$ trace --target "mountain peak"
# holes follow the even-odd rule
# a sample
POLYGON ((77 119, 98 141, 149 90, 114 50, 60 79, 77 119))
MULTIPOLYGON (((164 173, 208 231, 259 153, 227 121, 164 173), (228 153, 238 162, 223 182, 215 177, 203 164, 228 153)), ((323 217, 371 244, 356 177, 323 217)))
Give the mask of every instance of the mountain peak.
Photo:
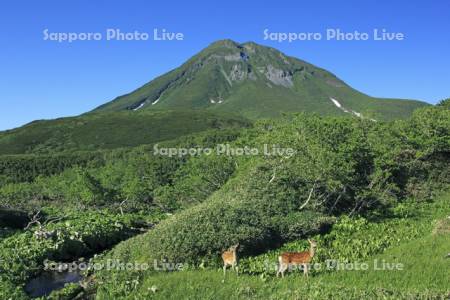
POLYGON ((213 47, 221 47, 234 48, 239 46, 240 45, 239 43, 234 41, 230 39, 221 39, 223 40, 218 40, 214 42, 211 43, 208 47, 208 48, 213 47))
POLYGON ((276 49, 251 42, 239 43, 229 39, 215 41, 181 66, 155 79, 129 94, 120 97, 99 107, 95 111, 144 110, 153 109, 200 109, 238 113, 250 118, 270 117, 277 116, 284 112, 298 112, 302 111, 336 115, 346 114, 361 117, 367 116, 382 119, 393 116, 408 117, 413 109, 424 104, 419 102, 400 102, 393 100, 377 100, 353 89, 333 74, 306 62, 286 55, 276 49))

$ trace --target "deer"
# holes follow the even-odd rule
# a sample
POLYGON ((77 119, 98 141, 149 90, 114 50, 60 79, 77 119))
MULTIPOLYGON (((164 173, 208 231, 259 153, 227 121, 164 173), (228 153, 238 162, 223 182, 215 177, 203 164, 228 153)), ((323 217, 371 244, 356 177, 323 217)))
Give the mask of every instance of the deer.
POLYGON ((238 260, 237 255, 237 248, 239 247, 239 243, 237 244, 232 246, 222 253, 221 258, 222 256, 223 262, 223 267, 224 277, 226 274, 226 270, 228 266, 232 266, 230 267, 235 270, 236 274, 238 274, 238 268, 237 264, 238 260))
POLYGON ((278 258, 279 264, 276 276, 278 277, 281 273, 282 278, 284 277, 284 273, 290 265, 294 265, 299 266, 303 265, 304 276, 308 277, 308 264, 310 263, 316 252, 317 244, 315 241, 307 239, 310 245, 309 251, 297 252, 285 252, 281 254, 278 258))

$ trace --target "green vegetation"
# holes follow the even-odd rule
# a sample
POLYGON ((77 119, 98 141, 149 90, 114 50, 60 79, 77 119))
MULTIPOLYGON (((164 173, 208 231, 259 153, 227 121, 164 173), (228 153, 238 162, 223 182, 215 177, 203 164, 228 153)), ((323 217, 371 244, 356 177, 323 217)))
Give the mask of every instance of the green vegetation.
MULTIPOLYGON (((112 151, 95 152, 91 155, 77 152, 69 155, 43 156, 36 156, 36 159, 23 159, 15 157, 20 161, 16 164, 8 164, 18 166, 16 173, 12 172, 15 168, 10 168, 10 176, 5 173, 6 182, 11 181, 0 186, 0 202, 3 206, 34 210, 43 205, 50 204, 54 206, 83 208, 102 207, 116 208, 121 202, 124 209, 137 210, 155 206, 170 211, 182 205, 181 200, 177 202, 166 196, 188 192, 182 189, 189 187, 191 192, 197 192, 196 186, 189 182, 189 178, 196 178, 196 175, 215 167, 211 163, 204 165, 200 162, 189 163, 186 157, 170 157, 155 155, 151 145, 138 147, 131 149, 120 149, 112 151), (42 170, 42 174, 36 177, 41 162, 49 162, 48 166, 42 170), (67 157, 72 158, 75 162, 73 166, 63 164, 67 157), (30 182, 20 182, 17 178, 35 178, 30 182), (45 177, 45 172, 56 174, 45 177)), ((198 146, 207 147, 213 147, 217 144, 231 142, 239 136, 240 132, 235 129, 223 129, 221 130, 211 130, 193 135, 184 136, 174 140, 160 143, 159 147, 180 147, 189 148, 198 146)), ((10 162, 10 155, 4 160, 10 162)), ((202 187, 206 186, 203 181, 202 187)))
POLYGON ((408 118, 415 109, 428 105, 419 101, 374 98, 357 91, 331 73, 306 62, 286 55, 275 49, 259 45, 251 42, 242 44, 229 40, 224 40, 213 43, 179 67, 159 77, 130 93, 119 97, 97 108, 93 112, 107 112, 137 109, 151 111, 157 109, 200 109, 217 112, 230 112, 254 119, 265 117, 278 117, 284 112, 312 112, 324 115, 352 115, 351 111, 361 113, 363 117, 384 120, 408 118), (344 107, 338 108, 330 99, 335 98, 344 107))
MULTIPOLYGON (((29 229, 19 232, 0 240, 0 299, 7 299, 24 285, 27 280, 38 274, 43 270, 45 260, 67 261, 71 259, 93 254, 108 248, 122 240, 126 239, 137 233, 135 228, 141 225, 143 221, 138 215, 118 215, 105 212, 88 212, 78 213, 73 211, 57 213, 50 208, 47 213, 43 211, 41 221, 29 229), (42 237, 36 234, 40 232, 48 233, 48 237, 42 237)), ((161 218, 155 215, 156 220, 161 218)))
MULTIPOLYGON (((216 268, 220 252, 238 241, 242 246, 241 255, 250 256, 277 247, 280 243, 322 233, 337 218, 336 230, 321 238, 316 237, 326 250, 317 256, 323 258, 332 255, 346 260, 365 259, 390 247, 426 234, 424 230, 405 215, 393 214, 392 209, 401 210, 406 198, 411 197, 420 202, 433 197, 433 190, 444 187, 448 180, 448 148, 449 111, 441 108, 426 108, 416 113, 411 120, 391 123, 382 123, 346 118, 323 118, 300 115, 290 119, 274 121, 260 121, 232 144, 261 148, 264 144, 273 143, 283 147, 292 147, 298 151, 295 155, 287 157, 263 156, 238 156, 233 158, 238 167, 226 183, 199 204, 187 208, 162 222, 153 231, 120 244, 107 256, 127 262, 149 262, 162 259, 216 268), (342 214, 354 217, 363 216, 358 219, 348 219, 342 214), (367 242, 367 238, 372 236, 371 242, 367 242), (348 232, 344 231, 348 227, 352 229, 348 232), (353 239, 356 244, 349 243, 353 239)), ((104 274, 103 282, 130 282, 134 285, 111 286, 107 284, 101 289, 110 297, 123 297, 134 289, 143 294, 142 284, 154 277, 154 271, 104 274)), ((256 258, 242 265, 244 272, 257 273, 263 264, 256 258)), ((267 252, 272 261, 276 261, 274 252, 267 252)), ((215 156, 210 156, 204 159, 220 162, 215 156)), ((448 211, 448 206, 444 206, 444 211, 448 211)))
POLYGON ((2 174, 0 177, 0 186, 10 183, 31 182, 39 176, 49 176, 60 173, 66 169, 74 166, 87 167, 88 165, 91 167, 104 165, 104 155, 106 154, 99 151, 93 151, 91 152, 78 152, 43 155, 34 155, 30 154, 20 155, 4 155, 0 156, 0 173, 2 174))
MULTIPOLYGON (((324 235, 312 236, 318 245, 317 253, 314 262, 325 266, 328 260, 336 260, 342 263, 363 262, 391 248, 406 245, 410 246, 412 240, 421 240, 422 236, 432 237, 432 232, 436 225, 437 220, 444 218, 450 211, 450 194, 440 197, 435 202, 419 204, 411 201, 397 205, 385 218, 374 221, 369 218, 360 217, 350 218, 346 216, 341 217, 333 226, 331 231, 324 235)), ((307 250, 309 246, 305 239, 287 243, 278 249, 270 251, 258 256, 251 256, 240 261, 241 272, 254 275, 274 276, 276 272, 272 265, 268 265, 268 263, 277 261, 277 257, 280 251, 292 251, 307 250)), ((327 269, 323 268, 319 270, 313 270, 314 274, 321 274, 327 269)), ((443 254, 435 258, 438 260, 442 258, 443 254)))
POLYGON ((254 257, 246 257, 240 261, 241 275, 230 274, 224 279, 221 269, 188 269, 178 272, 155 272, 149 275, 114 274, 113 281, 106 281, 99 286, 97 299, 121 298, 126 299, 184 299, 200 297, 204 299, 331 299, 445 299, 449 291, 448 282, 450 262, 445 257, 450 245, 450 235, 432 233, 437 221, 447 216, 450 211, 450 193, 431 203, 421 204, 410 202, 398 206, 392 211, 393 215, 380 222, 371 222, 363 218, 352 219, 346 218, 338 222, 328 234, 313 237, 319 242, 318 256, 313 263, 322 263, 323 269, 316 271, 306 280, 300 271, 294 271, 282 279, 275 278, 273 268, 278 254, 283 251, 297 251, 306 250, 306 240, 301 240, 289 243, 276 250, 254 257), (325 270, 325 259, 336 259, 343 263, 355 262, 366 263, 370 267, 366 270, 325 270), (374 263, 375 259, 379 269, 383 261, 392 264, 402 264, 404 270, 376 270, 374 263))
POLYGON ((0 132, 0 154, 49 154, 54 155, 55 152, 88 150, 111 149, 149 144, 172 139, 185 135, 211 129, 238 128, 250 125, 245 119, 224 114, 218 114, 199 111, 147 111, 145 112, 122 112, 102 114, 92 114, 46 121, 35 121, 17 129, 0 132))
MULTIPOLYGON (((135 291, 132 284, 128 284, 127 292, 120 295, 120 299, 208 299, 336 299, 445 299, 445 294, 430 291, 418 292, 402 292, 397 289, 392 290, 380 288, 367 287, 365 281, 356 287, 351 284, 347 285, 339 282, 322 281, 313 279, 307 281, 298 277, 290 277, 282 280, 272 279, 264 281, 257 277, 246 275, 238 276, 231 275, 224 283, 221 271, 188 271, 165 274, 158 274, 147 278, 140 289, 135 291)), ((102 291, 96 299, 111 299, 111 295, 102 291)))
POLYGON ((0 230, 0 298, 29 299, 23 289, 26 282, 42 272, 43 260, 68 261, 96 254, 91 261, 102 262, 112 259, 125 263, 148 263, 166 261, 172 264, 183 263, 184 271, 162 272, 154 270, 87 270, 85 280, 94 284, 91 291, 74 284, 51 294, 48 299, 71 299, 91 293, 98 299, 196 298, 217 299, 301 299, 422 298, 443 299, 449 292, 447 284, 449 259, 444 259, 450 247, 448 221, 449 207, 450 110, 444 105, 418 109, 409 119, 378 123, 368 119, 296 114, 277 119, 259 120, 251 126, 234 121, 223 127, 208 126, 190 133, 178 132, 147 144, 127 148, 87 151, 64 151, 58 154, 0 156, 0 165, 4 173, 0 187, 0 225, 8 228, 0 230), (308 281, 297 272, 290 273, 283 279, 274 278, 277 257, 282 250, 302 251, 307 249, 306 238, 315 238, 319 247, 312 263, 325 264, 330 258, 345 263, 359 262, 373 264, 373 260, 404 264, 404 271, 359 271, 313 270, 308 281), (153 152, 154 142, 161 148, 214 148, 218 144, 227 144, 230 149, 245 148, 258 149, 253 155, 227 155, 218 153, 169 157, 153 152), (230 274, 224 279, 221 269, 220 253, 230 245, 240 243, 240 275, 230 274), (42 217, 31 227, 26 225, 40 209, 42 217), (274 152, 273 148, 296 150, 291 152, 274 152), (157 224, 149 230, 148 223, 157 224))

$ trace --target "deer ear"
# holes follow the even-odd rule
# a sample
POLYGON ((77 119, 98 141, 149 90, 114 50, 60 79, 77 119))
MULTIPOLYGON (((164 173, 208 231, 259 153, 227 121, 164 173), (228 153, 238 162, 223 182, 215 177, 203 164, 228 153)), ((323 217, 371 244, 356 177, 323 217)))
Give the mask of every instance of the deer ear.
POLYGON ((309 243, 313 243, 312 242, 309 238, 308 241, 309 243))

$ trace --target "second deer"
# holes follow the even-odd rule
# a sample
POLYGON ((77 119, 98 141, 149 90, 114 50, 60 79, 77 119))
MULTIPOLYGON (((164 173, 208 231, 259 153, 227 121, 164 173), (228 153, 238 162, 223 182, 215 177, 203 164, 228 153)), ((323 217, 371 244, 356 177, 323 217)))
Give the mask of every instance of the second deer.
POLYGON ((308 277, 308 270, 309 264, 314 256, 316 251, 317 246, 316 242, 308 239, 310 246, 310 250, 301 252, 285 252, 281 254, 278 258, 279 262, 277 273, 277 278, 280 273, 283 278, 284 276, 284 272, 291 266, 303 266, 304 275, 308 277))

